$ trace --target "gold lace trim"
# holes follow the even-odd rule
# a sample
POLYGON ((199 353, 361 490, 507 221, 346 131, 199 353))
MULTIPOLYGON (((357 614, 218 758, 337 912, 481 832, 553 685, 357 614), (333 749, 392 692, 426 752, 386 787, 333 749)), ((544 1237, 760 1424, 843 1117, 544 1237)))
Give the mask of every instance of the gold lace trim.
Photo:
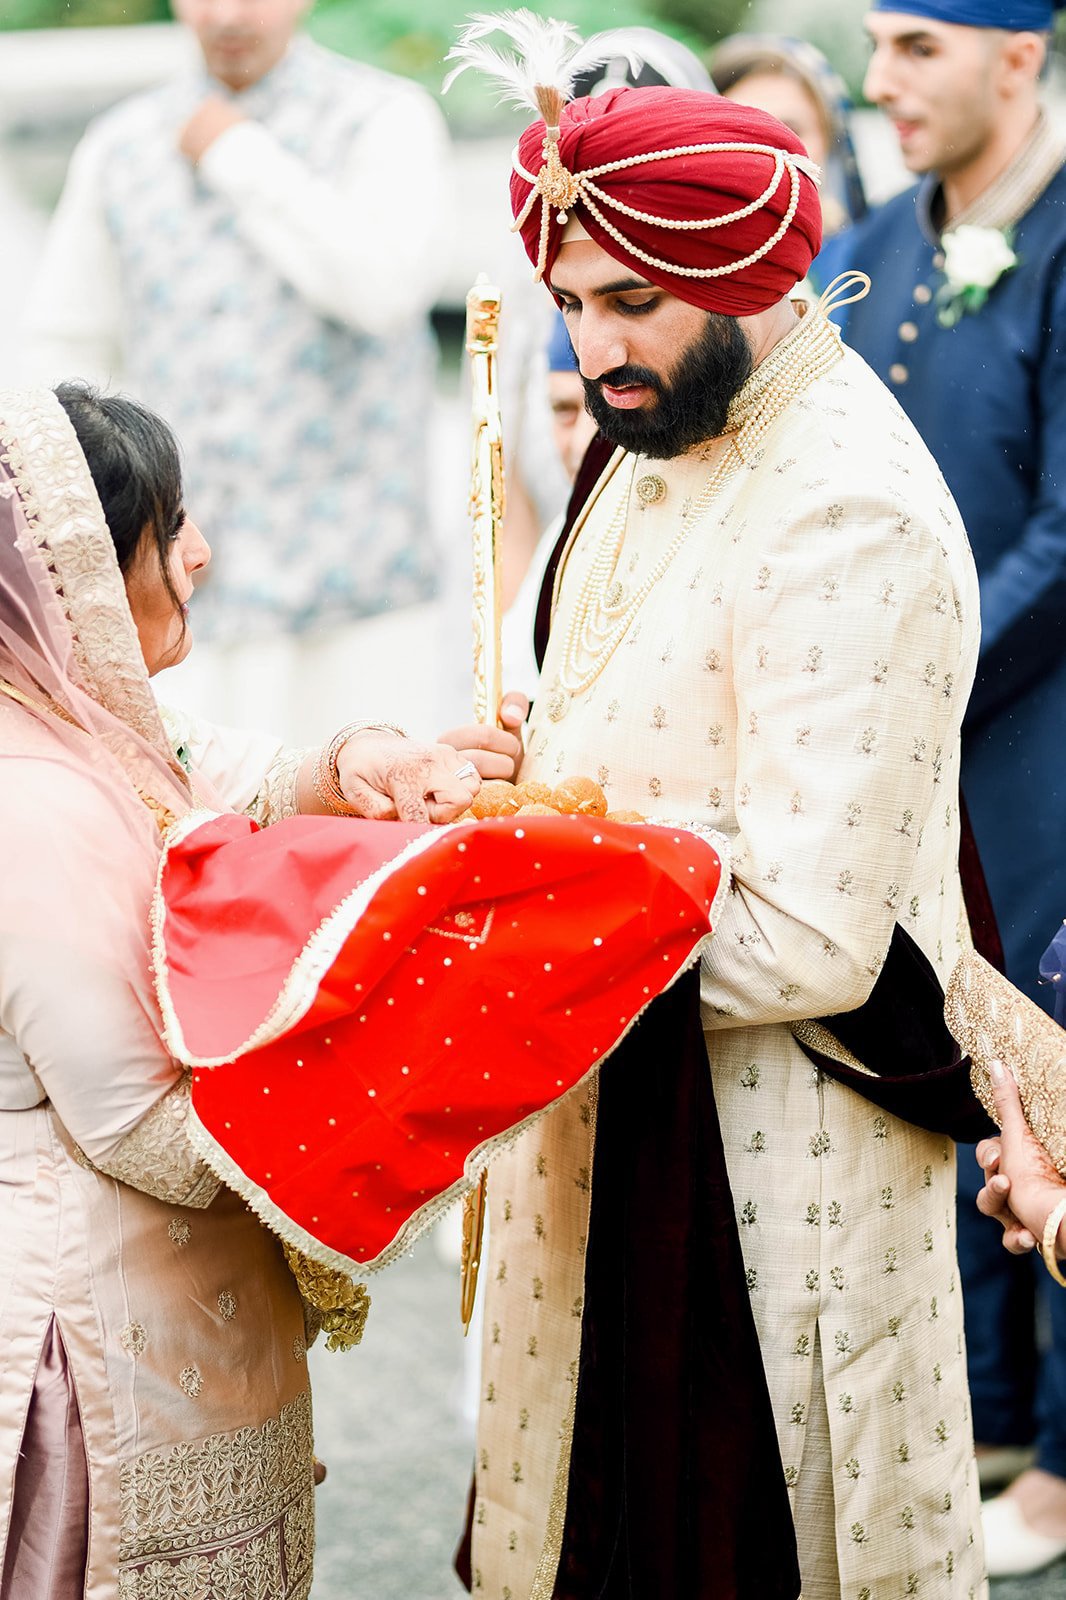
POLYGON ((297 1250, 290 1243, 283 1243, 284 1254, 305 1305, 305 1323, 314 1330, 310 1343, 320 1330, 328 1334, 327 1349, 334 1351, 352 1349, 361 1342, 371 1304, 370 1298, 364 1286, 356 1283, 345 1273, 325 1266, 297 1250))
POLYGON ((191 1107, 191 1073, 185 1072, 174 1086, 159 1099, 137 1126, 120 1141, 114 1153, 105 1160, 93 1163, 97 1170, 165 1202, 202 1210, 209 1206, 220 1188, 220 1181, 194 1149, 188 1138, 189 1115, 191 1107))
POLYGON ((949 980, 945 1002, 945 1016, 949 1029, 971 1060, 971 1083, 986 1112, 998 1121, 988 1068, 991 1060, 1000 1060, 1017 1081, 1027 1120, 1061 1175, 1066 1176, 1066 1031, 972 950, 960 958, 949 980))
MULTIPOLYGON (((20 391, 0 390, 0 459, 14 476, 29 533, 71 630, 76 685, 149 744, 184 782, 167 740, 150 683, 114 549, 93 480, 71 424, 55 396, 49 390, 20 391)), ((131 740, 118 731, 98 735, 122 764, 141 794, 149 793, 155 774, 131 740)))
POLYGON ((261 1427, 251 1426, 143 1454, 122 1466, 120 1474, 121 1531, 118 1600, 273 1600, 306 1600, 311 1586, 314 1540, 311 1401, 306 1391, 261 1427))
POLYGON ((804 1019, 790 1025, 790 1030, 799 1043, 805 1044, 838 1063, 871 1077, 876 1077, 875 1073, 867 1067, 824 1025, 813 1019, 804 1019))
POLYGON ((267 770, 255 799, 245 812, 263 827, 299 814, 298 787, 300 770, 308 757, 316 753, 316 746, 299 749, 286 749, 281 751, 267 770))

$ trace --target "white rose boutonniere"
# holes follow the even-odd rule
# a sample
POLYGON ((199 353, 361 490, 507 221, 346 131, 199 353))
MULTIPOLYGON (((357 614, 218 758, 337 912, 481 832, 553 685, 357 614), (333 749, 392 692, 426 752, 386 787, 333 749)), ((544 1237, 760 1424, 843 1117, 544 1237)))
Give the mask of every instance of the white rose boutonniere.
POLYGON ((944 282, 936 296, 937 319, 943 327, 954 327, 967 312, 976 312, 985 304, 992 289, 1002 276, 1017 267, 1019 259, 1013 248, 1014 229, 1003 230, 964 224, 944 233, 941 241, 944 258, 944 282))

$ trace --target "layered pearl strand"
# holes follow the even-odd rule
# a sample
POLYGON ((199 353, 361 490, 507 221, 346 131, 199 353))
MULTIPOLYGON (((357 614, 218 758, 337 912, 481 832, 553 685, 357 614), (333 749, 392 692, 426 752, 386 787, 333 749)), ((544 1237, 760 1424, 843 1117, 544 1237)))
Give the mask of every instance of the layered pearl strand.
POLYGON ((682 518, 677 532, 644 580, 627 599, 615 575, 625 542, 631 498, 640 463, 635 457, 627 482, 588 566, 575 601, 563 643, 557 675, 547 701, 548 716, 556 722, 564 716, 572 698, 586 691, 601 673, 644 604, 727 483, 742 465, 756 466, 762 441, 788 405, 840 359, 841 349, 838 331, 815 311, 809 311, 796 331, 780 342, 755 371, 730 405, 723 456, 682 518))

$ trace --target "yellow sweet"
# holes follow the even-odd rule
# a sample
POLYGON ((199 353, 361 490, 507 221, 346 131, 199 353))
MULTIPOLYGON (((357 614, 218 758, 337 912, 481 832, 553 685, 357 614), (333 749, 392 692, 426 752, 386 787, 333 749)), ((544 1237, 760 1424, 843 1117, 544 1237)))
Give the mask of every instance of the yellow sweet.
POLYGON ((506 780, 491 780, 484 783, 471 803, 470 813, 479 820, 492 816, 511 816, 518 810, 521 803, 517 798, 515 785, 506 780))
POLYGON ((563 780, 552 792, 551 805, 564 814, 575 814, 604 817, 608 809, 606 798, 602 789, 594 780, 586 777, 572 777, 563 780))

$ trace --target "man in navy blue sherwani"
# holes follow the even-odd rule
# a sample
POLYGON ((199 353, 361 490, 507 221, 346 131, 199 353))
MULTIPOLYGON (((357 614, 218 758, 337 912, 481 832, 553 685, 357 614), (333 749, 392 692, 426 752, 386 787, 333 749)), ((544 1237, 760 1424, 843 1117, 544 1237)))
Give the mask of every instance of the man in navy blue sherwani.
MULTIPOLYGON (((1036 986, 1039 958, 1066 911, 1066 141, 1042 111, 1038 87, 1054 10, 1049 0, 879 0, 866 20, 874 48, 864 89, 895 125, 905 163, 921 180, 824 249, 817 272, 824 281, 849 265, 870 273, 873 293, 849 314, 845 336, 895 393, 937 459, 966 522, 981 582, 982 654, 963 737, 963 786, 1002 932, 1011 980, 1050 1009, 1050 997, 1036 986)), ((1032 1571, 1066 1552, 1066 1295, 1051 1287, 1052 1344, 1034 1396, 1033 1262, 1008 1256, 972 1202, 981 1180, 976 1164, 961 1151, 959 1232, 976 1437, 990 1446, 1024 1443, 1036 1436, 1037 1462, 985 1510, 990 1572, 1032 1571)))

